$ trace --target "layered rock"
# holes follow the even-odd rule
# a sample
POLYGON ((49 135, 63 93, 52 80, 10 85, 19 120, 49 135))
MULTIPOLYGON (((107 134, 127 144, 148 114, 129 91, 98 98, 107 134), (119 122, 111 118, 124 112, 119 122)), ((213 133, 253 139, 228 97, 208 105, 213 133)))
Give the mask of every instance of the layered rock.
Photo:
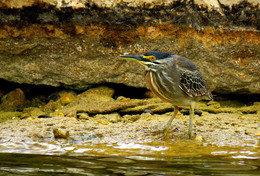
POLYGON ((191 59, 200 69, 212 90, 219 93, 239 93, 260 94, 260 74, 259 67, 260 63, 259 2, 254 0, 246 1, 211 1, 196 0, 192 1, 173 0, 163 1, 152 0, 136 1, 127 0, 119 1, 109 1, 71 0, 63 1, 59 0, 47 1, 42 0, 12 1, 1 0, 0 5, 0 78, 14 82, 41 85, 62 86, 77 89, 83 89, 93 84, 118 83, 136 87, 147 87, 144 76, 145 70, 138 64, 120 59, 118 56, 124 54, 141 54, 150 50, 156 50, 178 54, 191 59))

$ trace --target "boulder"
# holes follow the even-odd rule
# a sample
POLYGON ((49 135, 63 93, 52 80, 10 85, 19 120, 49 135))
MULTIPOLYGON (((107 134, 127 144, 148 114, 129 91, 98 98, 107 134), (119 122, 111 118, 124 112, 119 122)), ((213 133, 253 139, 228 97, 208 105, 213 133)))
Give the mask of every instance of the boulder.
POLYGON ((134 62, 122 60, 118 56, 125 54, 141 54, 147 51, 156 50, 178 54, 190 59, 199 67, 212 91, 219 93, 260 94, 260 72, 259 67, 260 63, 259 6, 259 0, 236 0, 232 1, 224 0, 212 0, 208 1, 200 0, 189 1, 175 0, 168 1, 150 0, 135 1, 129 0, 96 1, 88 0, 55 0, 51 1, 39 0, 14 1, 0 0, 0 59, 0 78, 13 82, 40 85, 61 86, 76 89, 84 89, 95 84, 114 83, 137 87, 147 87, 144 68, 134 62))
POLYGON ((15 111, 23 109, 26 103, 26 98, 24 92, 19 88, 16 89, 10 92, 2 98, 0 106, 0 110, 9 111, 15 111))

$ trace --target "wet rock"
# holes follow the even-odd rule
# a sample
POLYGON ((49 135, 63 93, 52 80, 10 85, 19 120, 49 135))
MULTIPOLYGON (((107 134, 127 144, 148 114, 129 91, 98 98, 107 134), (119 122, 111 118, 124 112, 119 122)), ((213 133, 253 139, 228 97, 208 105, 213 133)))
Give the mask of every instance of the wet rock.
MULTIPOLYGON (((233 112, 249 114, 257 114, 259 110, 260 106, 260 104, 257 102, 256 101, 253 105, 238 107, 224 107, 217 108, 217 109, 211 106, 203 106, 203 105, 198 107, 198 109, 209 112, 214 113, 233 113, 233 112)), ((218 105, 216 106, 218 107, 218 105)))
POLYGON ((74 95, 70 94, 63 94, 58 101, 62 106, 63 104, 63 106, 68 104, 72 102, 75 97, 74 95))
POLYGON ((51 116, 45 115, 42 115, 38 116, 38 118, 53 118, 51 116))
POLYGON ((120 121, 121 121, 121 115, 120 117, 119 113, 112 113, 110 114, 99 114, 94 117, 95 119, 99 119, 104 120, 111 123, 116 123, 120 121))
POLYGON ((10 92, 2 98, 2 102, 0 106, 0 110, 11 111, 21 110, 25 105, 26 103, 26 98, 24 92, 20 89, 18 88, 10 92))
POLYGON ((114 95, 114 90, 110 88, 102 86, 96 88, 90 89, 78 95, 73 102, 64 107, 59 111, 66 115, 72 112, 82 113, 95 114, 102 114, 114 112, 122 109, 139 105, 147 103, 147 101, 141 100, 133 100, 124 102, 118 101, 112 98, 113 93, 114 95))
POLYGON ((53 112, 59 108, 60 108, 60 104, 59 103, 52 100, 50 100, 42 109, 44 112, 48 114, 53 112))
POLYGON ((39 118, 41 116, 45 116, 46 113, 44 112, 39 108, 33 107, 28 107, 30 108, 25 108, 23 111, 23 113, 21 117, 21 119, 29 117, 34 117, 34 118, 38 117, 39 118))
POLYGON ((169 111, 173 111, 173 105, 170 103, 163 102, 161 99, 157 98, 148 98, 150 99, 145 99, 143 100, 144 104, 138 105, 133 107, 125 108, 120 111, 122 113, 130 113, 128 114, 135 113, 139 113, 139 114, 144 112, 148 109, 154 113, 161 113, 169 111))
MULTIPOLYGON (((202 115, 202 111, 198 110, 194 110, 194 114, 197 115, 201 116, 202 115)), ((189 113, 190 115, 189 110, 185 110, 183 113, 183 115, 189 115, 189 113)))
POLYGON ((24 113, 20 112, 8 112, 0 111, 0 122, 2 122, 7 120, 16 119, 14 118, 19 119, 21 119, 16 117, 19 117, 24 113))
POLYGON ((50 113, 50 116, 55 117, 62 117, 66 116, 62 113, 58 111, 57 111, 50 113))
POLYGON ((77 113, 77 119, 81 119, 88 120, 90 119, 90 117, 88 113, 77 113))
POLYGON ((69 137, 69 131, 65 129, 58 128, 54 128, 53 131, 54 137, 57 138, 64 138, 65 139, 69 137))
POLYGON ((145 110, 142 112, 147 113, 153 114, 153 111, 149 109, 144 109, 145 110))
POLYGON ((141 115, 124 115, 123 117, 124 121, 128 122, 132 122, 131 123, 136 121, 140 119, 141 117, 141 115))

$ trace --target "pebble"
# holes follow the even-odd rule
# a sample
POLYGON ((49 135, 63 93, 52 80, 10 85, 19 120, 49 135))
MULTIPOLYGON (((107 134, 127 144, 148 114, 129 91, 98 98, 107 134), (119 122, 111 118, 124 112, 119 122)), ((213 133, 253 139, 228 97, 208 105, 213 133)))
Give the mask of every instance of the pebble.
POLYGON ((195 140, 201 142, 203 139, 204 138, 200 135, 199 135, 197 136, 196 136, 195 140))
POLYGON ((79 113, 78 115, 77 113, 77 118, 80 119, 89 120, 90 118, 88 114, 89 113, 79 113))
POLYGON ((145 110, 142 112, 147 113, 153 114, 153 111, 149 109, 144 109, 145 110))
MULTIPOLYGON (((194 114, 197 115, 201 116, 202 115, 202 111, 198 110, 194 110, 194 114)), ((187 110, 183 112, 183 115, 189 115, 189 113, 190 115, 189 110, 187 110)))
POLYGON ((62 105, 66 105, 72 102, 74 98, 75 97, 71 94, 64 94, 64 96, 63 94, 59 100, 58 100, 61 104, 62 105))
POLYGON ((132 100, 130 98, 122 97, 124 96, 120 96, 116 99, 121 102, 126 102, 132 100))
POLYGON ((103 125, 108 125, 109 123, 103 120, 98 120, 97 122, 103 125))
POLYGON ((54 137, 57 138, 64 138, 65 139, 69 137, 69 131, 64 129, 58 128, 54 128, 53 131, 54 137))
POLYGON ((257 132, 256 134, 255 132, 255 136, 260 136, 260 132, 257 132))
POLYGON ((45 115, 42 115, 38 116, 38 118, 53 118, 51 116, 45 115))

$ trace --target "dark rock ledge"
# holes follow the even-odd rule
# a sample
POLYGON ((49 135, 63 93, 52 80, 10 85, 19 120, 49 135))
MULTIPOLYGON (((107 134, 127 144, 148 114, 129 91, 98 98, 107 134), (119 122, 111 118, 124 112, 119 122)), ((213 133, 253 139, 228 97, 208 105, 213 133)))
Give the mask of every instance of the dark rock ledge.
POLYGON ((147 87, 144 78, 144 69, 137 64, 119 59, 119 55, 128 53, 139 54, 151 50, 157 50, 179 54, 191 59, 202 71, 209 85, 214 92, 220 93, 260 94, 260 73, 259 69, 260 61, 259 53, 260 49, 260 23, 259 0, 236 0, 232 2, 224 0, 206 2, 202 0, 186 1, 179 0, 165 1, 154 0, 134 1, 128 0, 118 1, 62 0, 45 1, 29 0, 25 1, 21 0, 12 1, 0 0, 0 78, 13 82, 40 85, 60 86, 76 89, 83 89, 91 85, 107 83, 117 83, 135 87, 147 87))

